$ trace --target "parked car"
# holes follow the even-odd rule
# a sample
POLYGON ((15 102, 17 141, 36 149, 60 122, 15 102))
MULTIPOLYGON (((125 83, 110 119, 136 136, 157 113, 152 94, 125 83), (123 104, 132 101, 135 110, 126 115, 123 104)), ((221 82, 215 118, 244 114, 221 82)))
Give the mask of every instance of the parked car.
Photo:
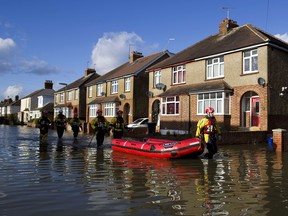
POLYGON ((137 119, 133 122, 127 125, 127 128, 130 129, 142 127, 147 127, 148 125, 148 118, 141 118, 137 119))

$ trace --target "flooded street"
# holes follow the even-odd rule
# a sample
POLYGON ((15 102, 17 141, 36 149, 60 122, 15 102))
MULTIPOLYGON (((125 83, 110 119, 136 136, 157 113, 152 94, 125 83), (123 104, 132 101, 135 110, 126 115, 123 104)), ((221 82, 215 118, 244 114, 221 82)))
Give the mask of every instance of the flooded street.
POLYGON ((117 215, 222 215, 262 215, 288 215, 288 153, 278 153, 271 151, 266 145, 238 145, 220 146, 220 151, 213 160, 201 159, 177 159, 173 160, 153 159, 115 152, 111 151, 111 138, 106 138, 104 149, 95 148, 95 137, 90 145, 91 135, 79 136, 77 142, 73 141, 72 133, 66 131, 62 141, 58 141, 56 130, 49 130, 48 144, 39 144, 39 130, 22 126, 0 126, 0 216, 42 216, 117 215))

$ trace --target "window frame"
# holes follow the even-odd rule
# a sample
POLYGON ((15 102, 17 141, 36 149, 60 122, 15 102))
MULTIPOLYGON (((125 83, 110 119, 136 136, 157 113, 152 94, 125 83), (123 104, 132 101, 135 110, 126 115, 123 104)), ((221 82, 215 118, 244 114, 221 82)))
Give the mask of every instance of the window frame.
POLYGON ((182 84, 186 83, 186 65, 184 64, 185 65, 180 65, 173 67, 172 68, 172 84, 174 85, 178 84, 182 84), (179 81, 179 75, 181 79, 181 81, 179 81))
POLYGON ((223 78, 224 76, 224 57, 223 55, 215 58, 211 58, 206 60, 206 78, 208 79, 212 79, 223 78))
POLYGON ((230 106, 231 100, 230 93, 226 91, 219 91, 215 92, 211 92, 201 93, 197 94, 197 115, 203 115, 207 114, 205 112, 206 107, 211 107, 215 110, 214 113, 216 115, 230 115, 230 106), (220 96, 221 93, 221 98, 220 96))
POLYGON ((156 70, 158 71, 154 71, 153 78, 154 76, 154 85, 152 86, 156 87, 157 84, 161 83, 161 70, 156 70))
POLYGON ((99 83, 101 84, 97 84, 97 96, 102 96, 103 88, 103 83, 99 83))
POLYGON ((111 81, 111 94, 117 94, 118 92, 118 80, 115 80, 111 81))
POLYGON ((124 90, 125 92, 129 92, 131 89, 131 77, 127 77, 125 78, 124 79, 124 90))
POLYGON ((249 74, 253 73, 258 72, 259 68, 258 54, 258 50, 257 48, 255 49, 251 49, 243 51, 243 74, 249 74), (246 62, 250 63, 249 64, 247 70, 246 69, 246 62), (256 65, 257 69, 253 69, 254 65, 255 63, 256 65), (246 56, 246 54, 249 54, 249 56, 246 56), (256 55, 255 53, 252 53, 256 51, 256 55))
POLYGON ((170 96, 166 97, 162 97, 161 100, 161 105, 162 109, 161 110, 161 115, 166 116, 178 116, 180 113, 180 97, 178 96, 170 96), (169 109, 173 109, 173 114, 171 111, 167 112, 169 109))

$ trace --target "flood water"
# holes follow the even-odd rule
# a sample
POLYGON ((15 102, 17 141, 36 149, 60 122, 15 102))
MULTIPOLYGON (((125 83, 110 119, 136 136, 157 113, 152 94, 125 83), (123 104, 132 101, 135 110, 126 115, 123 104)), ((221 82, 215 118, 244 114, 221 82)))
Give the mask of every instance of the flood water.
POLYGON ((220 151, 213 160, 201 159, 176 159, 172 160, 154 159, 120 153, 111 151, 111 138, 106 138, 104 149, 95 149, 95 138, 90 145, 91 135, 80 135, 77 142, 73 142, 73 135, 66 131, 62 141, 58 141, 55 130, 50 130, 48 144, 40 144, 38 139, 39 135, 38 129, 21 126, 0 126, 0 216, 7 216, 55 216, 126 215, 222 215, 274 215, 288 215, 288 153, 277 153, 270 150, 265 144, 259 145, 238 145, 220 146, 220 151))

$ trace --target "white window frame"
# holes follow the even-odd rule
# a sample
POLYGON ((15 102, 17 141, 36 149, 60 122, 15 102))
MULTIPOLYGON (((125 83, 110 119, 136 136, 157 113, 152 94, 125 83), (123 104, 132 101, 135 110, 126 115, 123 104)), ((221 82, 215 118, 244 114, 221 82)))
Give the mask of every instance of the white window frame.
POLYGON ((71 101, 72 99, 72 91, 68 91, 68 101, 71 101))
POLYGON ((93 90, 92 86, 89 86, 88 89, 88 96, 90 99, 93 95, 93 90))
POLYGON ((116 113, 116 110, 118 110, 118 107, 116 103, 104 103, 104 116, 107 117, 114 117, 116 113))
POLYGON ((211 79, 220 78, 224 77, 224 56, 220 56, 220 57, 208 59, 207 62, 207 74, 206 72, 207 79, 211 79))
POLYGON ((229 115, 230 113, 230 93, 228 92, 221 91, 219 92, 199 93, 197 96, 197 115, 206 115, 205 110, 207 107, 211 107, 215 110, 214 113, 216 115, 229 115))
POLYGON ((78 100, 79 96, 79 89, 75 89, 74 94, 74 99, 77 100, 78 100))
POLYGON ((246 74, 258 72, 258 65, 259 67, 258 58, 258 50, 256 49, 251 49, 253 50, 248 50, 243 52, 243 73, 246 74))
POLYGON ((63 103, 64 103, 64 92, 60 93, 60 102, 63 103))
POLYGON ((179 96, 168 96, 170 97, 165 97, 161 98, 161 107, 162 107, 161 111, 161 115, 179 115, 180 111, 180 100, 179 96), (173 109, 173 113, 172 111, 169 111, 169 109, 173 109))
POLYGON ((41 107, 43 107, 43 96, 39 96, 37 97, 38 99, 38 108, 41 107))
POLYGON ((172 80, 173 84, 181 84, 186 82, 186 65, 179 65, 172 68, 172 80))
POLYGON ((115 80, 111 81, 111 94, 119 93, 118 92, 118 80, 115 80))
POLYGON ((103 88, 103 84, 101 83, 102 84, 97 84, 97 96, 102 96, 103 88))
POLYGON ((155 88, 157 84, 161 83, 161 71, 157 70, 159 71, 154 71, 154 86, 155 88))
POLYGON ((131 78, 130 77, 126 77, 124 82, 125 84, 124 83, 125 87, 124 85, 125 92, 129 92, 131 87, 131 78))
POLYGON ((97 112, 98 108, 96 104, 93 104, 89 105, 89 117, 96 117, 97 116, 97 112))

